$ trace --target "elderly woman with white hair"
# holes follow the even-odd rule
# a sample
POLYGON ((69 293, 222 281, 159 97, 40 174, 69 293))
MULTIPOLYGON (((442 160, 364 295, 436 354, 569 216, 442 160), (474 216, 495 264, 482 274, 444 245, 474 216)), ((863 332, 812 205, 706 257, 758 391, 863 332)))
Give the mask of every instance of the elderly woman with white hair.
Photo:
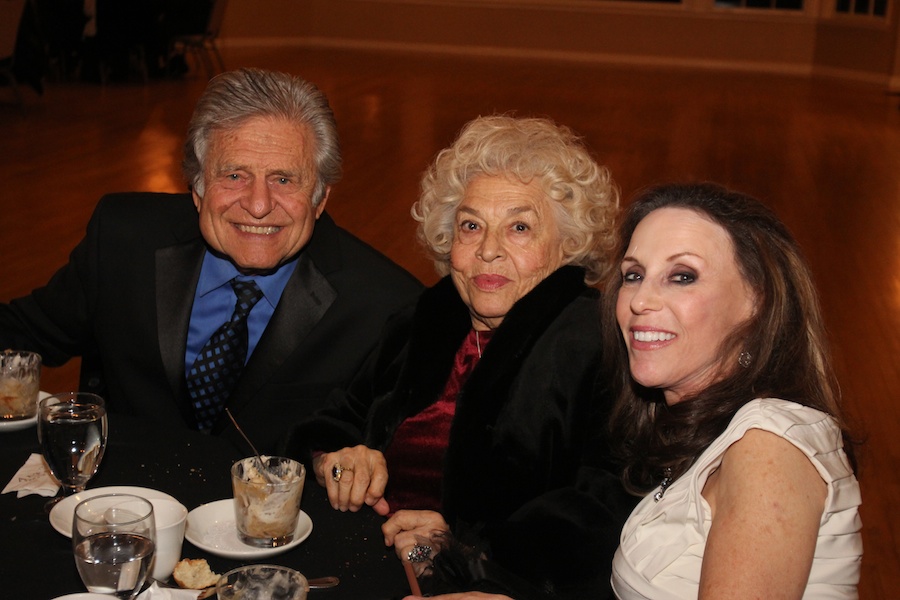
POLYGON ((348 391, 334 396, 331 405, 294 429, 287 452, 307 459, 335 509, 356 511, 365 504, 390 517, 382 529, 402 560, 434 558, 434 574, 456 573, 452 582, 434 576, 432 592, 482 590, 524 597, 602 598, 609 594, 609 568, 622 525, 634 503, 622 488, 600 437, 609 404, 602 375, 598 293, 592 286, 608 272, 619 195, 607 169, 597 164, 573 132, 546 119, 491 116, 468 122, 452 146, 440 152, 422 179, 422 193, 411 214, 419 223, 418 234, 443 278, 421 296, 416 305, 390 321, 381 343, 348 391), (448 565, 450 533, 454 548, 472 548, 464 562, 448 565))

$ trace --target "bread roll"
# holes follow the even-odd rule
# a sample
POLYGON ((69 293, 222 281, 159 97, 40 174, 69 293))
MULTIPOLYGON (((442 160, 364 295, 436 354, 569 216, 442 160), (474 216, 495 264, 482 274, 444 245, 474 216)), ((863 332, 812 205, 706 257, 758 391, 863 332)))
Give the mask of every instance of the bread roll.
POLYGON ((173 572, 173 577, 175 581, 181 588, 197 590, 215 586, 220 576, 211 570, 206 559, 184 559, 177 563, 173 572))

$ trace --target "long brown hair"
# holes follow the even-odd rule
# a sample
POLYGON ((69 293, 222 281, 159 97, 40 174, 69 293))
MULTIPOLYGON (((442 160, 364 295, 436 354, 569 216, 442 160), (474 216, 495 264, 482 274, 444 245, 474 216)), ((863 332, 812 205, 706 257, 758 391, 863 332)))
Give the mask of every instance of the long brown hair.
POLYGON ((738 410, 754 398, 777 397, 821 410, 835 418, 845 435, 845 449, 853 462, 852 450, 840 405, 840 390, 833 372, 824 324, 811 272, 793 236, 776 216, 758 200, 712 183, 667 185, 651 188, 642 193, 622 214, 616 260, 622 261, 636 226, 651 212, 664 207, 691 209, 721 226, 730 236, 740 273, 757 297, 755 314, 724 341, 719 356, 732 357, 747 351, 752 358, 747 368, 725 369, 726 377, 671 407, 664 402, 661 390, 641 387, 629 375, 627 350, 616 320, 616 298, 623 278, 613 276, 606 287, 603 315, 607 354, 619 368, 615 376, 618 392, 610 423, 613 444, 625 467, 624 478, 631 491, 644 493, 658 485, 664 468, 671 468, 674 478, 684 473, 693 462, 725 429, 738 410))

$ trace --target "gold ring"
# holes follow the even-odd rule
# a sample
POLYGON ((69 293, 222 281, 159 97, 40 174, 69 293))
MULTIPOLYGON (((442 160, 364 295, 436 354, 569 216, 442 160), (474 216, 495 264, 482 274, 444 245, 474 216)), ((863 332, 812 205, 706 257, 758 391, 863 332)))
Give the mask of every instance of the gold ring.
POLYGON ((340 482, 344 471, 352 472, 352 469, 347 467, 342 467, 339 463, 335 463, 332 469, 332 480, 336 483, 340 482))

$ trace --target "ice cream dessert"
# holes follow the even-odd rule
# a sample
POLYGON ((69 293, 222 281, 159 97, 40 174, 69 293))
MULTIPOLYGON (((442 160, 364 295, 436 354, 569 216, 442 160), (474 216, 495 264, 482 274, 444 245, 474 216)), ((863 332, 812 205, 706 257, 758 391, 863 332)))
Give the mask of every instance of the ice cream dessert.
POLYGON ((232 477, 236 523, 240 539, 245 543, 256 546, 271 547, 285 545, 292 540, 296 529, 305 478, 305 470, 302 464, 287 458, 262 456, 258 458, 254 456, 238 461, 232 468, 232 477))

